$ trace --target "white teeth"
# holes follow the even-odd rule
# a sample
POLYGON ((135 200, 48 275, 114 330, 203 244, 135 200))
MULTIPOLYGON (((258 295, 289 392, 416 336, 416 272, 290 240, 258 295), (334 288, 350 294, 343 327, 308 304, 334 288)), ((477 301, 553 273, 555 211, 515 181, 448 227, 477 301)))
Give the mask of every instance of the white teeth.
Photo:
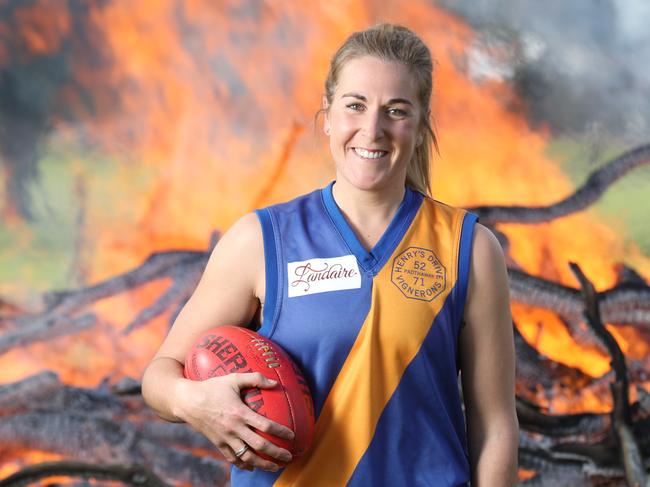
POLYGON ((365 149, 361 148, 354 148, 355 153, 364 158, 371 159, 377 159, 384 156, 388 152, 384 151, 369 151, 365 149))

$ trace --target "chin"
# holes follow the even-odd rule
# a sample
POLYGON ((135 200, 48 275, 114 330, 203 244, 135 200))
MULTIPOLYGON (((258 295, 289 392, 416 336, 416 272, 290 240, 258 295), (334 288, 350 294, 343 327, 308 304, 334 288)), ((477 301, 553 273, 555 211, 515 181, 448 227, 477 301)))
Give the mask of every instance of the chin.
POLYGON ((380 190, 385 188, 391 185, 391 182, 385 178, 381 177, 369 177, 358 176, 354 177, 350 177, 346 178, 347 182, 356 188, 362 190, 367 191, 380 190))

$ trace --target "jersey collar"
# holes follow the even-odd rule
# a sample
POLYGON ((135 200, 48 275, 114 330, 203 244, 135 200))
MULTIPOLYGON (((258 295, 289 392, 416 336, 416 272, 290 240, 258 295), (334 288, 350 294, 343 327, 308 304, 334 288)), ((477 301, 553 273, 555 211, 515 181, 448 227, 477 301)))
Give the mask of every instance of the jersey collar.
POLYGON ((423 195, 406 186, 404 197, 396 213, 382 236, 374 247, 369 251, 365 249, 348 223, 333 196, 332 189, 334 181, 321 190, 322 198, 325 208, 338 232, 352 253, 358 260, 360 267, 375 274, 380 270, 397 246, 410 226, 423 200, 423 195))

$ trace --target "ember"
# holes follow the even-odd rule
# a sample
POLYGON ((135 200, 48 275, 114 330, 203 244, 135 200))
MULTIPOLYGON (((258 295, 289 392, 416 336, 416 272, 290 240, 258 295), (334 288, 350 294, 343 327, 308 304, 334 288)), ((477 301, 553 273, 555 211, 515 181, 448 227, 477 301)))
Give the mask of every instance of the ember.
POLYGON ((475 39, 472 30, 459 19, 422 0, 385 6, 354 2, 344 8, 335 3, 283 6, 272 3, 222 6, 209 0, 151 2, 30 0, 0 6, 0 158, 4 172, 2 221, 17 237, 16 256, 34 239, 29 226, 44 211, 26 189, 39 172, 61 163, 71 175, 69 195, 43 196, 50 208, 74 207, 74 217, 63 223, 72 235, 69 290, 45 292, 41 308, 24 298, 35 284, 17 279, 0 285, 0 479, 0 486, 92 478, 131 485, 228 485, 228 468, 207 440, 184 425, 164 423, 143 405, 137 379, 196 284, 219 234, 243 213, 326 184, 332 173, 323 142, 315 136, 311 121, 320 104, 321 85, 332 50, 350 32, 383 18, 412 26, 430 46, 438 61, 433 111, 444 157, 434 162, 434 194, 437 199, 471 209, 499 236, 508 256, 517 356, 517 410, 521 426, 520 477, 523 485, 643 485, 650 462, 650 323, 650 261, 586 211, 616 180, 650 162, 650 145, 633 147, 607 162, 575 190, 545 150, 550 134, 532 131, 514 107, 522 103, 506 83, 474 83, 462 65, 466 51, 475 39))

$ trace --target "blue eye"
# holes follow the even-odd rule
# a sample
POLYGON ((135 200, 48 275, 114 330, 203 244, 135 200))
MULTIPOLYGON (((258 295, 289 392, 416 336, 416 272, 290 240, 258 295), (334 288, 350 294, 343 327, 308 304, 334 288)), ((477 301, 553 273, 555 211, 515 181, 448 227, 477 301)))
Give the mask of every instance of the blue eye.
POLYGON ((388 113, 391 117, 396 118, 402 118, 407 116, 408 112, 402 109, 396 108, 390 108, 389 110, 388 108, 388 113))
POLYGON ((362 104, 358 103, 351 103, 345 106, 355 111, 360 111, 364 109, 364 107, 362 104))

